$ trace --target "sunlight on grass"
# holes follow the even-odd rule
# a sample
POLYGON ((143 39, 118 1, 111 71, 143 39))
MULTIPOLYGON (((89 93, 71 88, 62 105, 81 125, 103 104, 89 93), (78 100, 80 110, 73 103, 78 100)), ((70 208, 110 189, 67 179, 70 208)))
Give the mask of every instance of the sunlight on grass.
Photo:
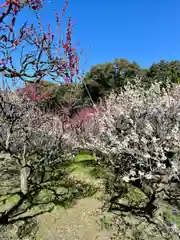
POLYGON ((74 163, 68 168, 68 171, 71 172, 71 176, 76 179, 79 180, 81 180, 87 182, 95 183, 96 179, 93 175, 92 172, 95 168, 94 164, 92 164, 96 161, 96 157, 91 154, 90 154, 86 152, 80 152, 80 153, 76 155, 74 159, 74 163))
POLYGON ((96 157, 87 153, 82 153, 84 152, 77 154, 75 157, 75 161, 76 163, 86 161, 96 161, 96 157))
POLYGON ((19 195, 16 194, 12 196, 11 195, 7 196, 4 196, 0 198, 1 203, 0 204, 0 212, 6 211, 7 210, 17 203, 19 200, 20 199, 19 195))

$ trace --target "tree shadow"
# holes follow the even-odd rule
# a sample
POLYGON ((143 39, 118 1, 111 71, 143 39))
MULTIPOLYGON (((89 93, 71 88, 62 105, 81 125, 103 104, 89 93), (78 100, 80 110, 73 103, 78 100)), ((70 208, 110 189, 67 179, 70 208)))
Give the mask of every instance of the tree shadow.
POLYGON ((60 162, 47 167, 45 166, 41 169, 35 169, 31 173, 31 177, 29 180, 29 188, 27 194, 23 194, 20 190, 18 176, 19 178, 19 170, 15 171, 11 169, 9 173, 7 169, 3 171, 3 176, 0 181, 3 186, 0 193, 0 227, 14 225, 18 226, 17 234, 20 239, 26 235, 31 235, 31 233, 35 234, 38 229, 36 219, 36 217, 40 215, 45 213, 52 212, 55 206, 60 206, 64 208, 72 207, 76 202, 76 200, 89 196, 93 195, 97 190, 93 185, 84 182, 73 178, 68 167, 70 164, 60 162), (22 224, 19 227, 19 223, 24 223, 22 224), (3 182, 6 182, 5 187, 3 182), (14 182, 14 188, 12 183, 14 182))

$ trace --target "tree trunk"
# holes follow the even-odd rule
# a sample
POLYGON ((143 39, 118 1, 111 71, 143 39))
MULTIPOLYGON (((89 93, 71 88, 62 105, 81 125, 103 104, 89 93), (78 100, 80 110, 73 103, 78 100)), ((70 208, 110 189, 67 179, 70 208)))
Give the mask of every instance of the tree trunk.
POLYGON ((21 192, 25 195, 27 194, 28 190, 28 173, 26 165, 26 159, 25 155, 26 151, 26 145, 24 145, 24 153, 22 159, 22 163, 20 164, 22 164, 20 176, 20 184, 21 192))
POLYGON ((20 186, 21 184, 20 189, 21 187, 21 191, 25 196, 27 194, 28 190, 28 178, 27 169, 24 165, 21 169, 20 180, 20 186))

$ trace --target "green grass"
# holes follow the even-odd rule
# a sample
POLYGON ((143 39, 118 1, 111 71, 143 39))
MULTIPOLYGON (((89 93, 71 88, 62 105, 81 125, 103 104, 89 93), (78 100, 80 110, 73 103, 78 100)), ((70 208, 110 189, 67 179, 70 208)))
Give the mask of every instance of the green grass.
POLYGON ((0 198, 0 212, 6 211, 7 210, 17 203, 18 202, 20 198, 19 195, 15 194, 14 195, 4 196, 0 198))
POLYGON ((96 157, 93 155, 86 153, 80 152, 82 153, 80 153, 76 155, 74 161, 75 159, 75 163, 83 162, 92 161, 96 161, 96 157))

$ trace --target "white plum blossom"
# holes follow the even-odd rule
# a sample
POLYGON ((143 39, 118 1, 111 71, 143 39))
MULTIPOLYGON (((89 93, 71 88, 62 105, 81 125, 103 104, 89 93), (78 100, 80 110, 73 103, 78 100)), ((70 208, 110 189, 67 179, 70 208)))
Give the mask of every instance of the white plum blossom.
POLYGON ((98 162, 109 170, 112 177, 111 191, 115 192, 120 185, 117 180, 122 183, 122 181, 128 185, 137 186, 143 192, 145 188, 148 192, 148 199, 154 192, 155 196, 155 200, 163 200, 164 197, 169 198, 178 199, 180 195, 176 189, 180 181, 180 128, 179 124, 180 108, 180 85, 175 85, 171 88, 162 89, 157 91, 157 86, 146 90, 138 86, 126 86, 124 91, 119 92, 117 95, 113 92, 103 100, 100 107, 106 106, 104 111, 102 110, 97 111, 95 118, 95 124, 98 134, 94 134, 91 128, 87 128, 86 135, 82 130, 80 136, 75 135, 70 138, 69 144, 73 140, 73 147, 85 148, 93 151, 98 154, 98 162))
POLYGON ((152 175, 153 174, 149 173, 145 175, 145 178, 149 180, 152 179, 152 175))
POLYGON ((136 172, 134 170, 130 170, 130 175, 132 176, 136 176, 136 172))
POLYGON ((140 177, 144 176, 144 172, 143 172, 139 170, 138 173, 140 177))
POLYGON ((121 179, 125 182, 129 182, 130 180, 129 176, 125 176, 121 179))

